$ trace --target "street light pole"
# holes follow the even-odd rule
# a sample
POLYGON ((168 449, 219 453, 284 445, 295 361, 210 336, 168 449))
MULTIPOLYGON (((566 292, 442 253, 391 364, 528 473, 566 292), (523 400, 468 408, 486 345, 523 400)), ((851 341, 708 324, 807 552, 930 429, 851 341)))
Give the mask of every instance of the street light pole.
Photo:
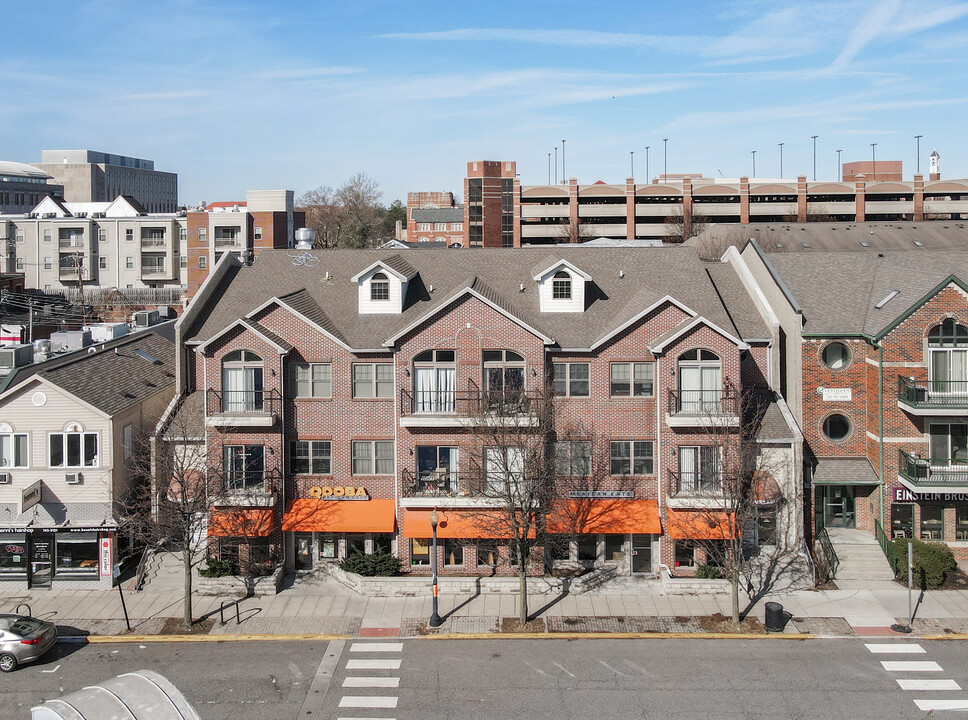
POLYGON ((435 507, 430 515, 430 521, 432 528, 432 580, 433 586, 432 613, 429 622, 429 627, 438 627, 442 624, 442 620, 438 613, 438 578, 437 555, 437 529, 439 521, 439 516, 435 507))
POLYGON ((915 136, 916 142, 916 163, 917 171, 916 169, 917 174, 920 174, 920 140, 922 136, 920 134, 915 136))
POLYGON ((876 181, 876 152, 875 150, 877 143, 871 143, 872 153, 872 181, 876 181))
POLYGON ((664 169, 663 178, 664 182, 668 182, 667 161, 667 146, 668 138, 663 138, 664 148, 664 169))
POLYGON ((837 149, 838 163, 838 169, 839 181, 842 181, 842 168, 841 157, 842 149, 837 149))
POLYGON ((563 183, 567 182, 566 178, 565 167, 565 139, 562 139, 562 179, 563 183))
POLYGON ((752 159, 752 173, 751 177, 754 178, 756 177, 755 162, 756 149, 751 151, 752 159))
POLYGON ((649 154, 650 146, 645 146, 646 156, 646 182, 648 183, 650 182, 649 173, 649 154))
POLYGON ((548 184, 551 185, 551 154, 549 151, 548 156, 548 184))
POLYGON ((558 165, 557 152, 558 148, 555 145, 554 152, 554 171, 555 185, 559 184, 558 183, 558 165))
POLYGON ((630 151, 630 177, 634 178, 634 151, 630 151))
POLYGON ((816 181, 816 141, 819 136, 815 135, 811 136, 813 141, 813 181, 816 181))
POLYGON ((778 143, 780 156, 780 177, 782 180, 783 174, 783 150, 784 142, 778 143))

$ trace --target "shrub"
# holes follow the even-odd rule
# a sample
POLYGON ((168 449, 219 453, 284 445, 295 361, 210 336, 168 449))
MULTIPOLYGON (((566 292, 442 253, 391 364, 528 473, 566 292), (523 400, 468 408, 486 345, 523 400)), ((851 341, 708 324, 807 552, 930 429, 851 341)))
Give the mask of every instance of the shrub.
POLYGON ((708 564, 698 565, 696 569, 695 576, 696 579, 718 579, 723 577, 723 572, 722 568, 708 564))
POLYGON ((379 551, 369 555, 355 553, 346 558, 340 565, 341 569, 367 577, 380 576, 394 576, 400 573, 400 561, 396 556, 379 551))
POLYGON ((924 589, 935 589, 940 587, 944 584, 947 574, 955 569, 957 565, 951 550, 946 544, 939 542, 926 542, 915 539, 899 538, 893 541, 894 548, 898 563, 898 579, 907 583, 907 545, 910 541, 913 545, 913 558, 914 584, 924 589))
POLYGON ((215 578, 236 575, 238 570, 233 560, 213 558, 209 558, 207 562, 207 567, 199 569, 199 576, 210 578, 215 578))

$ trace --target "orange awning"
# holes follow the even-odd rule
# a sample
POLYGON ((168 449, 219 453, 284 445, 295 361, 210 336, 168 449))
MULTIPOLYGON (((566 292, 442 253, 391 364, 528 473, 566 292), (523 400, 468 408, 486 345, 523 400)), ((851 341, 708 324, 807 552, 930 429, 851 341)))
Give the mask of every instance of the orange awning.
POLYGON ((208 535, 218 537, 266 537, 270 535, 273 525, 273 510, 269 508, 254 509, 250 508, 212 510, 210 514, 208 525, 208 535))
MULTIPOLYGON (((507 514, 502 510, 459 511, 438 509, 439 524, 437 530, 437 537, 443 539, 511 539, 512 530, 509 526, 507 514)), ((403 528, 403 536, 409 538, 432 538, 432 527, 430 521, 431 509, 405 509, 403 528)), ((535 538, 535 532, 533 527, 528 537, 535 538)))
POLYGON ((283 530, 303 532, 359 532, 392 533, 395 528, 395 502, 391 499, 372 499, 364 501, 324 500, 306 498, 295 500, 289 503, 283 518, 283 530))
POLYGON ((730 514, 724 511, 702 510, 698 511, 676 510, 669 508, 667 512, 667 531, 670 537, 676 539, 725 540, 730 536, 730 514))
POLYGON ((572 499, 563 504, 548 520, 548 532, 562 534, 661 534, 661 524, 657 500, 601 499, 572 499))

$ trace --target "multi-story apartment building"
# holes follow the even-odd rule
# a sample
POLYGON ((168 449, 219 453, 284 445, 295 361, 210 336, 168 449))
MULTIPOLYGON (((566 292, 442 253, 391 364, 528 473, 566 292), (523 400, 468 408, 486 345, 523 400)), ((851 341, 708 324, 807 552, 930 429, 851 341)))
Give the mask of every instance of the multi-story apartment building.
POLYGON ((409 192, 407 199, 407 216, 406 241, 411 243, 418 242, 433 242, 444 243, 444 247, 455 245, 463 245, 464 208, 456 203, 453 193, 445 190, 435 192, 409 192))
POLYGON ((868 253, 818 252, 765 254, 752 240, 741 252, 734 248, 727 251, 727 259, 756 283, 773 319, 773 339, 780 346, 779 385, 803 433, 812 511, 817 527, 854 527, 890 537, 913 537, 947 542, 960 562, 968 560, 968 303, 968 251, 923 251, 913 247, 904 251, 868 253))
POLYGON ((30 165, 8 161, 0 161, 0 214, 27 212, 33 208, 47 195, 63 199, 64 189, 62 185, 51 183, 52 176, 30 165))
POLYGON ((187 286, 188 276, 185 256, 187 217, 175 213, 149 214, 131 197, 118 197, 113 202, 90 203, 70 203, 47 196, 27 214, 0 215, 0 240, 5 250, 4 259, 7 271, 24 272, 26 287, 55 292, 83 285, 104 288, 168 288, 178 294, 187 286))
MULTIPOLYGON (((706 178, 686 174, 656 178, 644 184, 631 177, 620 183, 596 182, 582 185, 574 178, 560 184, 522 185, 516 175, 515 162, 469 162, 464 185, 465 198, 463 243, 465 247, 512 247, 583 242, 592 238, 635 239, 679 242, 693 234, 694 225, 715 223, 731 225, 789 222, 921 222, 927 220, 962 220, 968 212, 968 180, 941 180, 937 156, 933 153, 929 178, 919 174, 908 181, 900 180, 900 163, 877 162, 876 173, 851 175, 843 181, 808 181, 805 175, 794 179, 734 178, 706 178)), ((843 171, 876 168, 871 163, 846 164, 843 171)))
POLYGON ((174 213, 178 207, 177 174, 154 170, 154 161, 150 160, 88 150, 42 150, 42 160, 34 166, 49 174, 64 187, 63 198, 68 202, 109 202, 122 195, 130 196, 150 213, 174 213))
POLYGON ((40 363, 17 368, 0 395, 0 583, 13 583, 21 587, 65 589, 113 586, 113 570, 126 548, 119 535, 117 510, 131 486, 145 438, 174 395, 174 346, 170 340, 146 331, 40 363))
POLYGON ((209 531, 225 549, 233 547, 232 529, 213 519, 229 507, 256 515, 258 556, 284 556, 289 567, 305 571, 356 552, 393 551, 411 573, 429 570, 430 512, 442 513, 440 562, 445 572, 491 574, 509 547, 466 518, 487 508, 495 459, 476 429, 483 422, 508 423, 526 433, 540 420, 535 408, 543 390, 553 388, 554 435, 579 468, 601 460, 603 474, 568 496, 585 505, 598 520, 575 529, 559 560, 613 566, 621 573, 658 573, 663 564, 685 574, 705 557, 694 543, 722 530, 714 498, 723 485, 717 440, 745 427, 741 399, 754 390, 769 396, 755 431, 759 451, 777 460, 771 472, 780 494, 766 500, 747 536, 750 543, 801 551, 800 437, 785 403, 768 389, 779 361, 767 319, 732 264, 703 265, 690 247, 649 249, 487 250, 462 254, 457 265, 448 253, 396 253, 392 251, 263 251, 249 266, 224 256, 177 324, 180 401, 159 425, 158 436, 205 438, 209 468, 234 491, 220 494, 209 531))
POLYGON ((213 203, 203 210, 192 210, 187 213, 186 263, 188 270, 187 288, 189 297, 193 296, 223 254, 230 253, 246 263, 265 249, 293 247, 294 228, 303 226, 306 213, 294 210, 294 193, 290 190, 273 191, 249 191, 246 195, 246 202, 241 204, 213 203))

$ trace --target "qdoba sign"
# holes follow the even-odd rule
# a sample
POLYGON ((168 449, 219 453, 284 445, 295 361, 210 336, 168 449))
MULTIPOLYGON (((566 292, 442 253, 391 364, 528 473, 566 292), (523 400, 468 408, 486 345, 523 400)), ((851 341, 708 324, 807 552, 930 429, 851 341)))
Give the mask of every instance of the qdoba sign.
POLYGON ((369 500, 369 497, 364 487, 343 486, 314 486, 309 489, 309 495, 314 498, 326 500, 369 500))

